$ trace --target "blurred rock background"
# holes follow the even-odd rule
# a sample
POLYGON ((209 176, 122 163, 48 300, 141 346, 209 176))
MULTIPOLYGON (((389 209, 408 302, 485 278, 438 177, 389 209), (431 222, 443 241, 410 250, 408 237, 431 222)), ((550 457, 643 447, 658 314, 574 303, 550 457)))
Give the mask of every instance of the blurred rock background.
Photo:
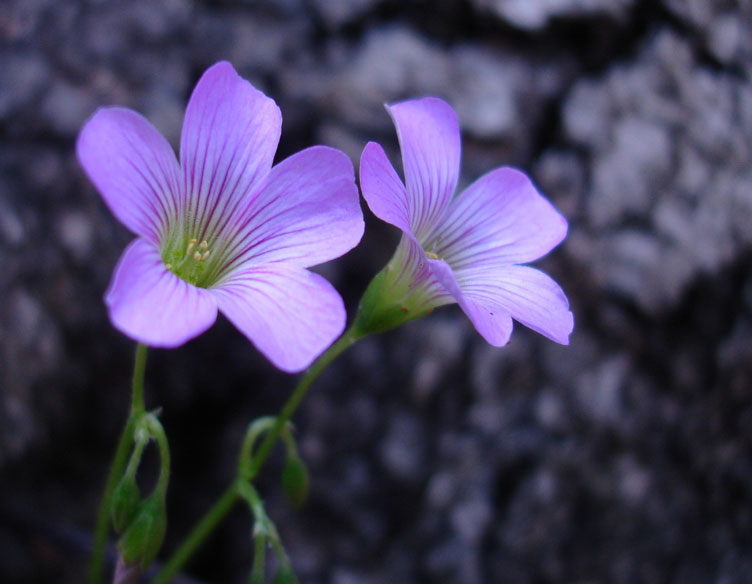
MULTIPOLYGON (((562 348, 518 326, 508 348, 487 347, 455 306, 357 346, 323 374, 297 416, 302 451, 313 475, 311 500, 301 512, 291 510, 279 495, 277 458, 259 484, 304 584, 596 584, 733 584, 750 582, 752 571, 752 3, 748 0, 161 0, 1 0, 0 20, 0 581, 16 584, 79 583, 84 580, 87 546, 106 469, 127 408, 133 344, 110 328, 101 298, 119 254, 131 237, 112 217, 75 162, 74 139, 83 122, 102 104, 137 108, 177 145, 185 102, 205 67, 224 58, 278 102, 285 117, 279 159, 316 142, 339 147, 357 161, 367 139, 379 141, 398 160, 397 140, 382 103, 427 94, 443 96, 455 106, 463 129, 463 183, 503 163, 526 169, 571 222, 569 240, 540 263, 568 292, 577 320, 571 346, 562 348)), ((244 426, 255 416, 277 412, 295 380, 276 371, 222 318, 212 330, 176 351, 151 351, 147 372, 147 406, 161 406, 174 457, 167 553, 229 481, 244 426)), ((250 565, 250 521, 241 506, 185 571, 192 581, 214 584, 244 582, 250 565)), ((362 246, 321 271, 340 289, 351 312, 369 279, 389 259, 397 233, 369 215, 362 246)))

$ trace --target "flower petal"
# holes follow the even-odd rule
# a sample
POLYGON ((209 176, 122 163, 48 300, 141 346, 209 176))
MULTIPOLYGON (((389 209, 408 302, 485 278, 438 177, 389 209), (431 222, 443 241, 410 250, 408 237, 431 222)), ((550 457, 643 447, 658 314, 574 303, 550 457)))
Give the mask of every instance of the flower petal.
POLYGON ((105 302, 109 309, 110 318, 114 326, 133 339, 151 346, 170 348, 179 346, 209 328, 216 321, 217 303, 210 292, 187 283, 166 269, 156 247, 144 239, 136 239, 126 249, 120 259, 105 297, 105 302))
POLYGON ((217 299, 220 311, 278 368, 288 372, 295 372, 304 369, 321 353, 325 350, 344 329, 346 315, 342 300, 331 284, 319 275, 298 267, 282 264, 267 264, 236 271, 211 291, 217 299))
POLYGON ((246 202, 237 215, 238 221, 233 227, 232 244, 222 252, 227 256, 220 261, 228 271, 247 263, 257 264, 275 262, 283 262, 303 267, 315 265, 338 257, 356 246, 363 234, 364 224, 351 161, 343 152, 323 146, 316 146, 302 151, 288 158, 273 168, 265 185, 246 202))
POLYGON ((404 234, 401 239, 390 263, 394 290, 403 292, 403 301, 417 306, 436 307, 453 302, 454 298, 437 278, 430 267, 430 263, 422 246, 410 235, 404 234))
POLYGON ((464 294, 450 266, 444 260, 429 260, 430 268, 436 278, 454 298, 471 321, 478 332, 488 343, 494 346, 503 346, 509 341, 513 328, 512 319, 508 311, 499 308, 494 303, 490 303, 481 298, 464 294))
POLYGON ((407 202, 411 228, 418 240, 422 242, 424 237, 435 225, 446 209, 456 188, 459 172, 461 148, 459 126, 455 112, 447 103, 437 98, 427 97, 386 106, 395 124, 400 142, 408 197, 407 202))
POLYGON ((360 161, 360 182, 363 196, 372 212, 381 219, 399 228, 405 233, 412 234, 410 223, 410 216, 408 206, 408 197, 405 187, 387 157, 382 147, 377 143, 369 142, 364 149, 360 161))
POLYGON ((567 221, 537 190, 525 174, 512 168, 499 168, 483 176, 471 185, 453 201, 442 224, 431 237, 429 245, 456 270, 469 266, 477 267, 481 265, 498 266, 530 262, 543 256, 563 240, 567 232, 567 221))
POLYGON ((455 270, 456 277, 463 294, 468 298, 492 310, 504 310, 516 320, 535 331, 559 343, 566 345, 575 323, 565 294, 555 281, 539 270, 526 266, 506 266, 500 268, 490 269, 486 267, 455 270))
POLYGON ((281 113, 273 100, 267 97, 238 75, 228 62, 220 62, 207 70, 196 85, 187 108, 181 138, 181 162, 186 188, 186 206, 191 223, 186 226, 191 237, 212 242, 222 230, 242 198, 262 182, 270 170, 279 139, 281 127, 281 113))
POLYGON ((180 195, 179 169, 173 149, 162 135, 140 114, 124 108, 102 108, 96 112, 81 130, 76 144, 77 155, 82 166, 117 219, 135 234, 156 243, 176 216, 177 199, 180 195))

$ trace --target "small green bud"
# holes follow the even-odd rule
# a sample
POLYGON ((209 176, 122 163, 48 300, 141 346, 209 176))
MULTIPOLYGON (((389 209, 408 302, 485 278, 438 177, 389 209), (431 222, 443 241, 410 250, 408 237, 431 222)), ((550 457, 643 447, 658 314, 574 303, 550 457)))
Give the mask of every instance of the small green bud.
POLYGON ((144 571, 151 565, 160 550, 165 534, 167 521, 164 497, 164 493, 154 492, 141 503, 136 515, 118 542, 118 549, 126 564, 139 564, 144 571))
POLYGON ((299 584, 298 579, 290 563, 285 561, 280 567, 273 579, 272 584, 299 584))
POLYGON ((125 474, 122 478, 112 493, 111 516, 113 527, 116 533, 120 534, 127 528, 134 518, 141 502, 141 494, 134 477, 125 474))
POLYGON ((285 494, 287 498, 294 507, 301 507, 307 499, 310 484, 308 471, 305 465, 298 455, 287 457, 282 474, 282 483, 285 494))

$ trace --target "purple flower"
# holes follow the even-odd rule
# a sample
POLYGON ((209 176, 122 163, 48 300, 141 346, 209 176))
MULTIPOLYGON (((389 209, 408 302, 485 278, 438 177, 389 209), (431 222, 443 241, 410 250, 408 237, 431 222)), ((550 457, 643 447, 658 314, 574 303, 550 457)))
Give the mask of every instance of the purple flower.
POLYGON ((164 137, 140 114, 123 108, 102 108, 84 125, 77 142, 79 161, 115 216, 138 237, 126 248, 117 266, 105 298, 113 325, 135 340, 157 347, 177 347, 213 325, 219 310, 277 366, 286 371, 301 371, 341 333, 346 317, 341 297, 324 278, 305 269, 344 254, 358 243, 364 230, 351 161, 341 152, 321 146, 309 148, 271 167, 281 130, 281 115, 276 103, 239 76, 228 62, 221 62, 207 70, 195 88, 186 110, 180 145, 180 162, 164 137))
POLYGON ((574 323, 564 292, 552 279, 537 269, 520 265, 540 258, 562 241, 567 233, 567 222, 535 188, 525 174, 510 168, 498 168, 483 176, 458 195, 453 197, 457 185, 460 165, 460 134, 456 114, 448 104, 438 98, 425 98, 386 106, 396 126, 401 148, 405 179, 404 185, 380 146, 372 142, 367 145, 361 157, 360 177, 363 194, 374 215, 402 229, 403 234, 395 255, 364 296, 358 319, 362 331, 382 330, 424 314, 436 306, 457 302, 481 335, 493 346, 505 345, 512 334, 512 318, 557 342, 567 344, 574 323))

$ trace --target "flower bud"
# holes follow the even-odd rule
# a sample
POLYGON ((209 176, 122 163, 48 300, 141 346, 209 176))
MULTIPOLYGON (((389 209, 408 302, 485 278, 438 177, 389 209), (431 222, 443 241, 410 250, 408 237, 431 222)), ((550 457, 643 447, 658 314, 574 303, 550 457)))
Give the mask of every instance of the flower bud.
POLYGON ((118 549, 126 564, 139 564, 143 570, 147 569, 155 559, 161 547, 166 530, 166 514, 164 494, 159 492, 155 492, 145 499, 139 507, 136 515, 118 542, 118 549))
POLYGON ((309 476, 305 465, 298 455, 292 455, 287 457, 282 474, 282 483, 285 494, 288 500, 294 507, 299 507, 303 505, 307 499, 309 488, 309 476))
POLYGON ((137 514, 138 508, 141 502, 141 494, 134 477, 127 474, 125 474, 115 488, 112 495, 111 512, 111 518, 114 530, 119 534, 123 532, 129 525, 137 514))

